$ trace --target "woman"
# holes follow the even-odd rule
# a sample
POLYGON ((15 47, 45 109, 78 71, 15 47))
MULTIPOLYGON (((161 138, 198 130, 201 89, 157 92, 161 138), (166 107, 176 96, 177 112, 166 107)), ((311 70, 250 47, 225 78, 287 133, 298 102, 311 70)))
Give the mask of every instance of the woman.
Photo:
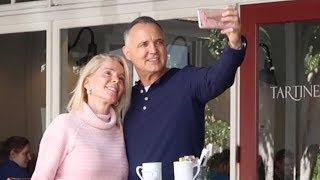
POLYGON ((2 145, 1 152, 3 157, 7 160, 1 165, 0 170, 0 180, 8 180, 6 179, 10 177, 19 178, 30 178, 30 176, 27 171, 27 167, 28 163, 31 159, 30 150, 30 144, 28 139, 24 137, 16 136, 12 136, 5 140, 2 145))
POLYGON ((115 179, 127 179, 128 173, 128 164, 126 155, 121 122, 128 107, 131 88, 129 70, 124 59, 116 55, 101 54, 93 57, 81 71, 77 84, 67 108, 69 112, 58 116, 49 126, 46 130, 41 140, 38 158, 32 180, 51 180, 55 179, 64 180, 85 180, 92 179, 96 180, 115 179))

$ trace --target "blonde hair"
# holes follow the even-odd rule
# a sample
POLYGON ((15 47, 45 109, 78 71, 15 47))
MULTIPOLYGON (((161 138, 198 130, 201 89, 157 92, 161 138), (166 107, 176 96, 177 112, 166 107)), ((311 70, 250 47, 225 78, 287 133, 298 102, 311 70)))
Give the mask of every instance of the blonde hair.
POLYGON ((116 112, 117 118, 118 123, 122 124, 124 117, 124 116, 129 107, 130 101, 132 84, 132 80, 130 72, 126 61, 123 57, 118 55, 108 54, 104 53, 106 54, 100 54, 93 57, 87 64, 87 65, 82 68, 75 88, 72 92, 73 94, 67 106, 67 111, 71 112, 74 111, 80 110, 84 102, 88 103, 88 96, 84 87, 84 83, 87 77, 88 77, 97 71, 103 62, 108 61, 114 61, 119 62, 122 66, 124 70, 125 78, 125 91, 123 95, 122 95, 120 99, 119 104, 115 105, 111 105, 116 112))

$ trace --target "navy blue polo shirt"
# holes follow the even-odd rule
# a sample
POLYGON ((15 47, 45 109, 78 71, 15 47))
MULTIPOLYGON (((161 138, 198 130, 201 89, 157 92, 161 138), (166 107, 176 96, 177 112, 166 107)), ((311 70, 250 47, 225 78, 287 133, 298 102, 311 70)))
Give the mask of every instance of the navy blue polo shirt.
POLYGON ((132 90, 131 106, 125 117, 124 124, 124 131, 126 147, 129 164, 129 180, 138 180, 135 169, 139 165, 145 162, 162 162, 162 180, 174 180, 173 166, 173 162, 178 160, 179 157, 187 155, 194 155, 199 157, 204 145, 204 112, 205 104, 209 101, 222 93, 233 84, 236 71, 244 59, 245 53, 245 47, 241 50, 236 50, 226 47, 218 62, 209 67, 199 67, 187 66, 182 69, 172 68, 156 82, 150 86, 147 93, 142 85, 138 81, 132 90))

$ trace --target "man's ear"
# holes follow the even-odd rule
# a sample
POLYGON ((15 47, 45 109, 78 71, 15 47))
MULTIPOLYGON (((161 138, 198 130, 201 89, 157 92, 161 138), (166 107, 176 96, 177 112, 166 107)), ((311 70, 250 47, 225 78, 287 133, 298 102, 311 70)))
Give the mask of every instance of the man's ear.
POLYGON ((129 49, 126 45, 122 47, 122 51, 124 55, 127 60, 131 61, 129 49))
POLYGON ((10 156, 9 154, 10 158, 10 159, 14 158, 16 154, 13 149, 10 151, 10 156))

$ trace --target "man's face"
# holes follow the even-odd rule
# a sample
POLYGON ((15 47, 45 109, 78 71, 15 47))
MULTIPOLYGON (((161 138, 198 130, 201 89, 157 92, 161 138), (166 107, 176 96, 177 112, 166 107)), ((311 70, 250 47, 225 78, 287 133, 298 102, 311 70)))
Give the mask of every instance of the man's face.
POLYGON ((292 177, 293 175, 294 162, 292 158, 285 157, 282 161, 277 162, 277 166, 279 171, 281 174, 281 176, 285 177, 289 178, 287 177, 292 177))
POLYGON ((291 177, 293 174, 294 162, 292 158, 287 158, 287 156, 284 160, 284 173, 285 177, 291 177))
POLYGON ((141 76, 146 76, 156 74, 161 74, 166 70, 167 56, 166 44, 164 38, 163 32, 161 30, 157 25, 149 23, 145 24, 140 23, 133 26, 130 31, 126 40, 126 44, 123 48, 123 52, 127 59, 131 61, 135 67, 140 77, 141 76))
POLYGON ((26 145, 21 151, 17 152, 16 152, 13 150, 11 150, 10 155, 10 159, 16 163, 21 167, 26 168, 28 164, 28 163, 31 159, 30 149, 30 145, 26 145))

